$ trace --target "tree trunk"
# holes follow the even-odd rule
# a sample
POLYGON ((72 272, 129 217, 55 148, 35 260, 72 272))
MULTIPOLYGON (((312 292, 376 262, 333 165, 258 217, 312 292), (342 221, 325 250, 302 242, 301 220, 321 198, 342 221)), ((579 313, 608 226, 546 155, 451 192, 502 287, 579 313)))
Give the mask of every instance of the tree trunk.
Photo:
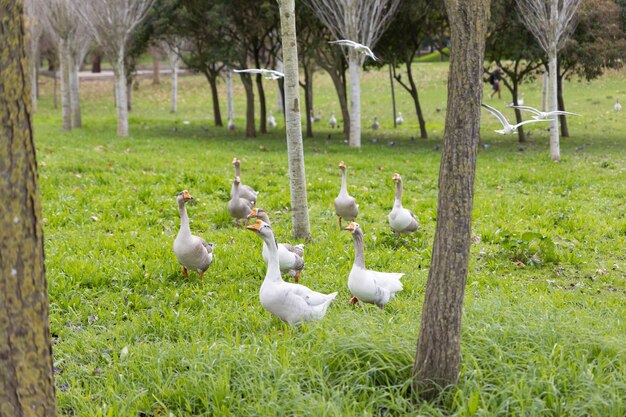
POLYGON ((53 84, 53 104, 55 109, 58 109, 58 79, 56 70, 54 71, 53 84))
MULTIPOLYGON (((517 106, 518 104, 518 87, 519 83, 518 83, 517 79, 512 79, 513 84, 512 95, 513 100, 513 104, 517 106)), ((526 142, 524 130, 524 126, 519 126, 517 129, 519 143, 523 143, 526 142)), ((516 124, 523 122, 522 114, 520 109, 515 108, 514 110, 516 118, 516 124)))
POLYGON ((101 67, 102 55, 99 51, 95 51, 92 56, 92 65, 91 72, 94 73, 100 73, 101 71, 101 67))
MULTIPOLYGON (((550 111, 556 111, 558 107, 557 80, 557 52, 556 43, 554 43, 549 52, 549 70, 550 78, 549 82, 550 92, 550 111)), ((556 117, 551 118, 550 131, 550 156, 553 161, 560 161, 560 156, 559 131, 558 126, 558 118, 556 117)))
POLYGON ((350 134, 350 115, 347 102, 347 94, 345 82, 345 78, 342 78, 337 74, 333 72, 328 72, 331 77, 334 86, 337 93, 343 120, 343 129, 345 138, 349 138, 350 134))
POLYGON ((297 238, 309 240, 310 236, 305 169, 302 135, 299 92, 299 81, 295 15, 295 0, 280 0, 279 4, 280 10, 281 36, 282 40, 285 81, 286 121, 286 127, 291 199, 293 236, 297 238))
POLYGON ((160 84, 160 60, 158 48, 157 48, 153 46, 151 49, 152 61, 152 68, 153 72, 152 77, 152 84, 156 85, 160 84))
MULTIPOLYGON (((565 111, 563 95, 563 78, 557 74, 557 92, 558 106, 558 110, 565 111)), ((559 119, 561 128, 561 137, 569 137, 569 131, 567 123, 566 115, 559 115, 559 119)))
POLYGON ((80 63, 72 63, 74 64, 71 70, 70 75, 70 85, 71 93, 70 97, 71 107, 71 120, 72 128, 82 128, 82 119, 80 103, 79 87, 80 83, 79 77, 79 73, 80 63))
POLYGON ((310 73, 310 69, 305 65, 303 65, 303 71, 305 80, 302 86, 305 92, 305 113, 308 117, 305 117, 306 123, 306 138, 312 138, 313 136, 312 122, 310 116, 313 112, 312 103, 312 89, 310 73))
POLYGON ((349 63, 350 85, 350 125, 349 146, 360 148, 361 146, 361 120, 360 97, 360 76, 361 68, 360 59, 356 52, 352 48, 349 51, 349 63))
POLYGON ((416 112, 418 119, 420 130, 420 137, 423 139, 427 139, 427 133, 425 121, 421 107, 417 87, 415 83, 414 79, 412 75, 412 69, 411 62, 406 62, 407 74, 411 89, 411 94, 413 98, 416 112))
POLYGON ((480 115, 482 94, 482 65, 484 57, 485 35, 489 20, 490 0, 445 0, 451 31, 450 66, 448 84, 448 105, 439 178, 438 212, 431 264, 427 285, 413 373, 413 388, 423 398, 433 398, 442 387, 457 382, 460 368, 460 332, 464 291, 468 270, 471 236, 471 224, 477 149, 479 140, 480 115))
POLYGON ((35 1, 29 1, 28 6, 28 22, 30 38, 28 44, 30 63, 31 99, 32 97, 32 111, 36 112, 37 108, 38 94, 38 68, 39 46, 39 39, 41 35, 40 24, 37 20, 35 12, 35 1))
POLYGON ((256 137, 255 120, 253 83, 250 75, 246 73, 240 73, 240 77, 244 86, 245 91, 246 95, 246 137, 256 137))
POLYGON ((390 85, 391 89, 392 105, 392 117, 394 128, 397 128, 396 115, 396 102, 395 95, 394 82, 394 78, 392 72, 392 64, 389 64, 388 67, 389 71, 390 85))
MULTIPOLYGON (((284 80, 281 78, 279 78, 277 84, 278 93, 277 94, 277 109, 281 109, 278 111, 282 111, 284 116, 284 80)), ((276 59, 276 70, 284 73, 284 69, 282 61, 280 59, 276 59)))
POLYGON ((267 134, 267 115, 266 102, 263 85, 263 76, 260 74, 256 74, 256 80, 257 90, 259 95, 260 113, 260 128, 259 130, 261 134, 267 134))
POLYGON ((24 33, 22 1, 11 1, 0 4, 0 32, 3 38, 3 50, 0 56, 0 110, 0 164, 3 174, 0 178, 0 200, 3 208, 0 215, 0 375, 0 416, 56 416, 51 340, 49 327, 47 283, 45 275, 42 216, 37 176, 37 169, 31 119, 31 84, 28 78, 29 64, 24 33))
POLYGON ((542 111, 544 112, 548 112, 548 97, 549 79, 549 75, 547 71, 544 71, 542 78, 542 111))
POLYGON ((127 106, 127 110, 129 113, 132 112, 132 108, 133 108, 132 104, 133 88, 133 80, 132 75, 131 77, 127 77, 125 90, 126 92, 127 106))
POLYGON ((128 118, 127 83, 127 79, 125 71, 124 58, 124 53, 123 49, 119 51, 119 55, 114 69, 116 106, 117 114, 117 136, 122 137, 127 137, 129 133, 128 118))
POLYGON ((171 113, 177 113, 178 79, 178 75, 180 59, 177 53, 173 51, 169 51, 169 58, 171 69, 171 113))
POLYGON ((71 95, 70 78, 70 71, 73 66, 71 60, 68 46, 66 40, 60 38, 59 43, 59 60, 61 72, 61 93, 62 115, 62 126, 64 130, 69 131, 72 127, 71 95))
POLYGON ((215 126, 222 127, 223 125, 220 108, 218 88, 217 85, 217 80, 218 74, 212 74, 208 77, 211 90, 212 102, 214 116, 214 120, 215 126))
POLYGON ((233 95, 232 74, 232 70, 229 66, 225 71, 226 86, 227 94, 227 107, 228 117, 229 121, 234 119, 234 112, 233 95))

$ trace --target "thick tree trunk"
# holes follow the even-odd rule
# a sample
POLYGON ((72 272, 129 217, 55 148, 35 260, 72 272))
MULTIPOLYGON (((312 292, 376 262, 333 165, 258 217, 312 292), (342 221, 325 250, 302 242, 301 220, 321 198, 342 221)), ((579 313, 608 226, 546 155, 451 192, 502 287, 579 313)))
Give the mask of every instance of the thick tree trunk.
POLYGON ((156 85, 160 84, 160 59, 159 52, 158 48, 157 48, 153 46, 151 49, 152 61, 152 84, 156 85))
POLYGON ((292 233, 295 238, 310 240, 310 232, 306 186, 305 166, 304 159, 300 107, 298 62, 295 17, 295 0, 279 0, 280 11, 281 33, 285 74, 286 127, 289 167, 290 189, 292 216, 292 233))
POLYGON ((178 54, 173 51, 169 51, 169 58, 171 69, 171 113, 177 113, 178 81, 178 76, 180 60, 178 54))
POLYGON ((360 78, 361 66, 360 59, 356 52, 352 49, 349 50, 349 64, 350 86, 350 119, 350 125, 349 146, 360 148, 361 146, 361 123, 360 88, 360 78))
MULTIPOLYGON (((556 42, 549 52, 549 69, 550 79, 549 83, 550 91, 550 111, 556 111, 558 107, 557 80, 557 53, 556 42)), ((560 156, 559 131, 558 124, 558 118, 554 116, 551 120, 550 129, 550 156, 553 161, 560 161, 560 156)))
POLYGON ((448 105, 439 178, 438 212, 431 264, 422 313, 422 318, 413 373, 414 377, 414 389, 423 398, 433 398, 442 387, 457 382, 460 368, 460 332, 464 291, 468 270, 471 236, 471 224, 477 149, 479 140, 479 128, 482 93, 482 65, 484 56, 485 36, 489 20, 490 0, 446 0, 446 6, 451 29, 451 50, 448 86, 448 105))
POLYGON ((129 133, 128 118, 127 82, 126 72, 124 62, 124 51, 120 50, 118 58, 114 68, 114 77, 117 118, 117 136, 122 137, 127 137, 129 133))
MULTIPOLYGON (((563 96, 563 78, 557 74, 557 90, 558 106, 558 110, 565 111, 564 101, 563 96)), ((561 128, 561 137, 569 137, 569 131, 567 123, 567 119, 565 115, 559 115, 559 119, 561 128)))
POLYGON ((79 74, 80 64, 74 63, 74 64, 70 73, 70 84, 71 94, 70 98, 71 106, 71 118, 72 128, 82 128, 82 117, 80 104, 79 85, 80 85, 79 74))
POLYGON ((260 74, 256 74, 256 84, 259 97, 260 113, 260 128, 259 130, 261 134, 267 134, 267 116, 266 101, 264 92, 263 81, 263 76, 260 74))
POLYGON ((70 71, 73 66, 71 60, 68 46, 66 40, 60 38, 59 45, 59 60, 61 72, 61 93, 62 115, 62 126, 64 130, 69 131, 72 127, 71 95, 70 78, 70 71))
POLYGON ((29 63, 24 36, 22 1, 3 2, 0 6, 0 32, 3 38, 3 49, 0 55, 0 117, 0 166, 3 172, 0 178, 0 203, 3 209, 0 213, 0 411, 1 416, 56 416, 50 331, 49 326, 47 284, 45 275, 42 218, 31 116, 31 87, 29 77, 29 63))
POLYGON ((219 99, 219 95, 218 91, 217 82, 218 74, 212 74, 208 77, 211 90, 212 101, 214 120, 215 126, 222 127, 223 125, 221 114, 219 99))
POLYGON ((255 121, 254 100, 254 95, 252 79, 250 75, 246 73, 240 73, 240 77, 244 86, 245 91, 246 95, 246 137, 256 137, 255 121))

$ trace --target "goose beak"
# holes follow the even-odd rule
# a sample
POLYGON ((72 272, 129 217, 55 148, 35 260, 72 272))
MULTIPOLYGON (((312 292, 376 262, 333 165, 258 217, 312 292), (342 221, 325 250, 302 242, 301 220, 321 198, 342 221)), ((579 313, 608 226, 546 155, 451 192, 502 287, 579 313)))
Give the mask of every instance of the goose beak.
POLYGON ((261 227, 263 222, 259 219, 257 219, 256 223, 253 225, 249 225, 245 226, 246 228, 247 229, 252 231, 257 232, 259 231, 261 227))
POLYGON ((348 226, 342 229, 342 230, 351 232, 352 233, 354 232, 355 228, 356 227, 354 222, 351 222, 348 226))
POLYGON ((249 219, 257 216, 258 210, 258 208, 254 207, 251 212, 247 215, 247 219, 249 219))
POLYGON ((236 176, 234 181, 239 184, 240 182, 240 177, 238 176, 236 176))
POLYGON ((183 190, 183 195, 184 201, 189 201, 193 199, 193 198, 188 191, 189 190, 183 190))
POLYGON ((239 163, 239 161, 236 157, 234 158, 233 159, 231 163, 233 165, 235 165, 239 163))
POLYGON ((394 173, 393 177, 392 178, 394 182, 398 182, 400 178, 400 175, 398 173, 394 173))
POLYGON ((346 166, 344 162, 345 161, 340 161, 338 165, 340 167, 338 168, 345 169, 346 167, 346 166))

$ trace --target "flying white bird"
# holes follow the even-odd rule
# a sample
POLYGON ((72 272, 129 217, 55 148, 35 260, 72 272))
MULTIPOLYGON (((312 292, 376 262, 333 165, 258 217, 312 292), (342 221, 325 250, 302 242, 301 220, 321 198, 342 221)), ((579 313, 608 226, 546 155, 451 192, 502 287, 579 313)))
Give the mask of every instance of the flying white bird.
POLYGON ((266 69, 248 69, 236 70, 235 68, 234 72, 241 73, 246 73, 263 74, 266 79, 275 80, 284 77, 284 73, 278 71, 266 69))
POLYGON ((619 97, 617 100, 616 98, 616 102, 614 106, 614 110, 617 111, 621 111, 622 109, 622 107, 619 101, 619 97))
POLYGON ((353 48, 358 52, 362 54, 366 55, 370 57, 377 62, 379 60, 374 54, 369 47, 353 41, 349 40, 337 40, 335 41, 330 41, 329 44, 336 44, 353 48))
POLYGON ((546 120, 550 120, 553 115, 579 115, 571 112, 556 110, 558 111, 543 112, 537 109, 527 106, 518 105, 518 106, 513 105, 508 107, 510 107, 528 111, 534 113, 533 119, 541 121, 546 120))
POLYGON ((517 124, 513 125, 510 124, 500 111, 488 105, 481 103, 481 105, 498 118, 502 125, 503 125, 503 129, 494 131, 501 134, 512 134, 516 132, 518 127, 522 126, 522 125, 535 122, 545 121, 547 120, 536 120, 538 119, 527 120, 517 124))

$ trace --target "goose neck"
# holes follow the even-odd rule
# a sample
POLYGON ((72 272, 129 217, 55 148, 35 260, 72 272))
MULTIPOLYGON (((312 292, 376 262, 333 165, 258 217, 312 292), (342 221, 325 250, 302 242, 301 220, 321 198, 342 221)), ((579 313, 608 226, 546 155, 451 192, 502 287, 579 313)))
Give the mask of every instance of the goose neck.
POLYGON ((273 233, 263 237, 266 246, 268 251, 268 265, 265 280, 270 281, 278 282, 282 280, 279 263, 278 247, 275 239, 273 233))
POLYGON ((354 265, 361 268, 365 269, 364 252, 363 235, 360 230, 356 230, 353 234, 354 245, 355 249, 355 254, 354 265))
POLYGON ((189 219, 187 213, 185 202, 184 201, 180 203, 179 203, 180 227, 179 234, 191 234, 189 224, 189 219))
POLYGON ((398 180, 396 183, 395 201, 394 204, 395 205, 401 206, 402 204, 402 197, 403 189, 402 180, 398 180))
POLYGON ((347 178, 346 169, 342 169, 342 181, 340 193, 343 194, 347 195, 348 194, 347 189, 347 178))

